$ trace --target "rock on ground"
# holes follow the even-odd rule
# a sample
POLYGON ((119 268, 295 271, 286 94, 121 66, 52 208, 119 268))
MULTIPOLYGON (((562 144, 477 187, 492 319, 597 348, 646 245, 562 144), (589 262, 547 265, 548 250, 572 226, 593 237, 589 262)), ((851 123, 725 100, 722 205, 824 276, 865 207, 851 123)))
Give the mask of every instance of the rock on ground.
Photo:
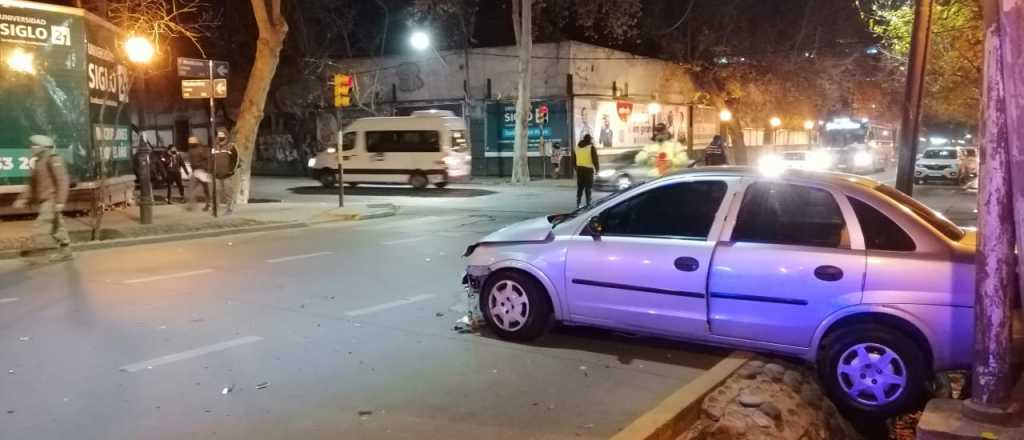
POLYGON ((824 398, 811 371, 803 367, 779 361, 766 362, 762 359, 756 359, 748 362, 720 386, 705 397, 700 418, 678 440, 732 440, 736 439, 757 440, 859 440, 859 436, 838 412, 831 402, 824 398))

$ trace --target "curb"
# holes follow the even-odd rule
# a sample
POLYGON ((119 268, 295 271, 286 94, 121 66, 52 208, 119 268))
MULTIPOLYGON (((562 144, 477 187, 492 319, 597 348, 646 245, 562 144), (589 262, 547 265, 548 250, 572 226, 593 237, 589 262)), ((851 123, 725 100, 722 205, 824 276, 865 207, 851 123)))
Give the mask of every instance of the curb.
MULTIPOLYGON (((398 209, 368 214, 351 214, 335 216, 329 219, 316 221, 304 221, 288 222, 233 228, 228 228, 194 232, 158 235, 141 237, 85 242, 71 245, 72 251, 87 251, 108 249, 131 246, 218 237, 232 235, 304 228, 310 226, 338 222, 366 220, 394 216, 398 209)), ((16 259, 21 258, 21 249, 0 250, 0 260, 16 259)))
POLYGON ((611 440, 674 440, 686 430, 697 419, 704 397, 720 385, 752 357, 752 353, 741 351, 734 351, 710 369, 692 381, 675 391, 655 407, 641 415, 623 430, 611 437, 611 440))

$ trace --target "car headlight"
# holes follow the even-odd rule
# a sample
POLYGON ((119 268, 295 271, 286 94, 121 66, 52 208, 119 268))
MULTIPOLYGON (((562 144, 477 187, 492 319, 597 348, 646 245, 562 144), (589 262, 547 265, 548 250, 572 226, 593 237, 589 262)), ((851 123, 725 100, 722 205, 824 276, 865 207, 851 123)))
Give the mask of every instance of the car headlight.
POLYGON ((615 174, 617 170, 613 169, 605 169, 598 172, 597 176, 601 178, 609 178, 615 175, 615 174))
POLYGON ((809 152, 808 161, 808 167, 812 170, 827 170, 832 166, 833 160, 832 155, 825 152, 815 151, 809 152))
POLYGON ((769 155, 762 156, 758 162, 758 168, 761 173, 769 177, 776 177, 782 174, 785 170, 787 166, 780 156, 773 154, 767 154, 769 155))
POLYGON ((336 153, 337 151, 337 149, 333 147, 329 147, 331 148, 327 148, 326 151, 328 153, 336 153))
POLYGON ((308 161, 307 165, 309 168, 313 168, 316 164, 316 158, 310 158, 308 161))
POLYGON ((873 156, 870 152, 860 151, 855 154, 853 159, 855 166, 861 167, 870 165, 873 161, 873 156))

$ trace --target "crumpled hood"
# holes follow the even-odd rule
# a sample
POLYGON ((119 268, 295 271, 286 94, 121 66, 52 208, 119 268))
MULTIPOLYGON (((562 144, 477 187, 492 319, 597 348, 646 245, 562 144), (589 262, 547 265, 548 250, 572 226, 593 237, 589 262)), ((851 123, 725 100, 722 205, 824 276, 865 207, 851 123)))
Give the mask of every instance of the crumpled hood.
POLYGON ((478 243, 520 242, 539 242, 548 241, 552 236, 552 226, 546 217, 539 217, 509 225, 482 238, 478 243))

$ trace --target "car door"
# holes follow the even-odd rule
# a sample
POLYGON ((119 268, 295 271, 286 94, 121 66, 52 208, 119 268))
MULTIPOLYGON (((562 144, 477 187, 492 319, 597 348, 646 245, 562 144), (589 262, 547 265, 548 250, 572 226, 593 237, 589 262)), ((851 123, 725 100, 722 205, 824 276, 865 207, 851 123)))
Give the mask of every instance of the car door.
POLYGON ((836 310, 861 303, 866 257, 860 232, 847 199, 827 189, 807 185, 765 180, 753 183, 746 188, 734 220, 726 228, 730 238, 717 244, 709 277, 709 318, 711 334, 716 336, 808 348, 815 330, 823 319, 836 310))
POLYGON ((716 238, 721 228, 722 204, 736 179, 717 178, 706 180, 688 180, 657 183, 605 209, 597 217, 603 231, 599 237, 592 237, 586 229, 569 241, 566 265, 566 287, 570 316, 573 321, 618 328, 637 329, 669 335, 706 335, 706 290, 708 269, 716 238))

